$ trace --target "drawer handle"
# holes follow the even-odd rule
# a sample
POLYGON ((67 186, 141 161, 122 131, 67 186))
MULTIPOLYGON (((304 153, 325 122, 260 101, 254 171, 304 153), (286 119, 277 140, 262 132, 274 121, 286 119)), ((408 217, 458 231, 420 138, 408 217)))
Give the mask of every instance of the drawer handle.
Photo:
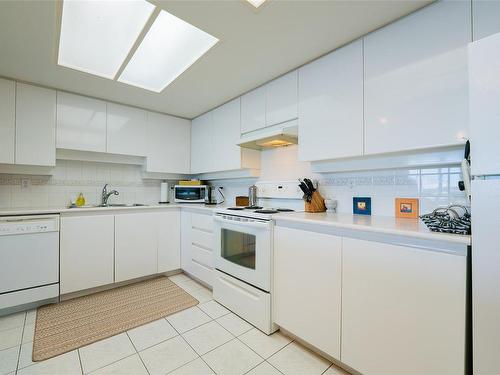
POLYGON ((207 246, 202 245, 195 242, 192 242, 192 245, 197 247, 203 250, 207 251, 211 253, 213 253, 213 250, 212 249, 207 247, 207 246))
POLYGON ((203 228, 195 226, 192 226, 192 229, 198 230, 205 233, 212 234, 213 234, 213 231, 208 229, 203 228))
POLYGON ((213 268, 210 267, 194 259, 191 259, 193 263, 195 263, 202 267, 203 267, 209 270, 209 271, 213 271, 213 268))
POLYGON ((234 289, 237 289, 245 294, 249 297, 257 301, 259 300, 259 296, 254 294, 238 285, 231 280, 224 278, 226 277, 220 276, 219 275, 220 280, 228 286, 234 289))

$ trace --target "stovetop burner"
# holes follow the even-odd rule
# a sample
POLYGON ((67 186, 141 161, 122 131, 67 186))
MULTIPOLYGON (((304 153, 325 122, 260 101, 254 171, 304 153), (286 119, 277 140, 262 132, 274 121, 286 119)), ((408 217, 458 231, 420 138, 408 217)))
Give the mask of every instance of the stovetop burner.
POLYGON ((266 214, 272 214, 277 213, 280 211, 273 209, 259 209, 253 212, 257 213, 266 214))
POLYGON ((285 208, 277 208, 276 211, 279 212, 293 212, 296 210, 285 208))
POLYGON ((259 210, 264 208, 261 206, 247 206, 243 208, 248 209, 252 209, 259 210))
POLYGON ((233 210, 237 211, 244 210, 244 207, 230 207, 226 208, 229 210, 233 210))

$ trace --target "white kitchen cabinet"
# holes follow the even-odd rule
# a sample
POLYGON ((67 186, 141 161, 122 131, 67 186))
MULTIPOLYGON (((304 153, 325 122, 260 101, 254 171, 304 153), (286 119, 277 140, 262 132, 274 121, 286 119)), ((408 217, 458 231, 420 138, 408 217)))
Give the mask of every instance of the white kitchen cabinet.
POLYGON ((14 158, 15 148, 15 111, 16 89, 15 82, 10 80, 0 79, 0 163, 13 164, 15 160, 14 158))
POLYGON ((341 237, 330 235, 277 226, 274 233, 274 320, 278 325, 329 355, 340 360, 341 298, 341 267, 342 241, 341 237))
POLYGON ((464 374, 466 318, 466 257, 462 255, 432 251, 425 249, 394 245, 348 238, 343 238, 342 267, 342 354, 341 361, 364 374, 464 374))
POLYGON ((211 156, 213 160, 213 167, 214 171, 236 170, 241 168, 242 154, 242 148, 237 145, 240 138, 240 98, 237 98, 219 107, 212 111, 212 120, 213 124, 212 137, 212 151, 211 156))
POLYGON ((57 94, 57 131, 56 144, 57 148, 86 151, 102 152, 106 152, 106 102, 99 100, 82 96, 58 91, 57 94))
POLYGON ((147 144, 146 140, 147 126, 146 111, 132 107, 111 103, 107 103, 107 153, 120 154, 139 156, 147 156, 147 144))
POLYGON ((358 40, 302 67, 299 70, 299 102, 298 106, 299 136, 299 160, 312 161, 346 157, 359 156, 363 154, 363 47, 362 40, 358 40))
POLYGON ((471 22, 470 3, 466 1, 439 1, 366 36, 364 40, 365 86, 364 106, 365 110, 365 154, 371 154, 422 149, 461 144, 468 133, 468 77, 467 46, 471 39, 471 22))
POLYGON ((477 41, 471 44, 469 48, 469 65, 470 87, 469 97, 470 103, 469 109, 470 113, 471 145, 472 175, 496 175, 500 169, 500 153, 498 149, 498 140, 500 136, 500 106, 498 105, 500 97, 500 86, 497 81, 500 76, 500 33, 477 41))
POLYGON ((114 283, 114 215, 93 215, 91 216, 61 217, 60 240, 60 293, 64 294, 114 283))
POLYGON ((208 112, 192 120, 191 131, 191 173, 202 173, 212 171, 213 160, 211 155, 213 147, 212 142, 212 133, 213 129, 212 112, 208 112))
POLYGON ((146 170, 149 172, 190 174, 190 140, 191 128, 189 120, 152 112, 147 112, 147 153, 146 170))
POLYGON ((245 133, 262 128, 266 126, 266 88, 264 85, 241 96, 241 133, 245 133))
POLYGON ((214 281, 214 257, 213 250, 214 246, 213 229, 213 218, 211 213, 202 213, 182 211, 181 214, 181 267, 183 270, 209 286, 212 286, 214 281))
POLYGON ((44 166, 55 166, 56 144, 55 146, 56 132, 56 91, 48 89, 21 83, 17 83, 16 92, 16 128, 15 151, 15 164, 22 164, 44 166))
POLYGON ((475 41, 483 38, 500 32, 500 1, 484 0, 472 0, 473 28, 473 37, 475 41))
POLYGON ((115 282, 123 281, 149 275, 156 274, 158 270, 158 261, 157 257, 158 251, 158 228, 157 217, 154 213, 147 212, 143 213, 128 213, 115 215, 115 282))
POLYGON ((171 271, 181 269, 180 253, 181 249, 180 241, 181 237, 180 218, 180 210, 169 210, 164 212, 155 213, 157 220, 158 250, 158 273, 171 271))
POLYGON ((266 84, 266 126, 282 123, 297 118, 298 91, 297 70, 294 70, 266 84))

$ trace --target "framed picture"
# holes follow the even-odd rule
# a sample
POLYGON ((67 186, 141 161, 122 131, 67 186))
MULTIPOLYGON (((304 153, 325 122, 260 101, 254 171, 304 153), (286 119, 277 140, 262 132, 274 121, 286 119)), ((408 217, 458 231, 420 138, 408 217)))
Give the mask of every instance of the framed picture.
POLYGON ((419 218, 419 200, 415 198, 395 198, 395 216, 398 218, 419 218))
POLYGON ((369 197, 353 197, 353 214, 370 215, 371 215, 371 198, 369 197))

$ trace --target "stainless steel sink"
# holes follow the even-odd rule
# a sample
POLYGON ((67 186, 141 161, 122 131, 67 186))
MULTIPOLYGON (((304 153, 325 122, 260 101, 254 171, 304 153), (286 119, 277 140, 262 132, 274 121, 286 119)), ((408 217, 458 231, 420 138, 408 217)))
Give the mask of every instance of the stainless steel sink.
POLYGON ((114 203, 106 205, 96 205, 81 207, 68 207, 71 208, 78 208, 82 209, 89 208, 104 208, 109 207, 107 208, 118 207, 145 207, 149 206, 147 204, 137 203, 132 204, 114 203))

